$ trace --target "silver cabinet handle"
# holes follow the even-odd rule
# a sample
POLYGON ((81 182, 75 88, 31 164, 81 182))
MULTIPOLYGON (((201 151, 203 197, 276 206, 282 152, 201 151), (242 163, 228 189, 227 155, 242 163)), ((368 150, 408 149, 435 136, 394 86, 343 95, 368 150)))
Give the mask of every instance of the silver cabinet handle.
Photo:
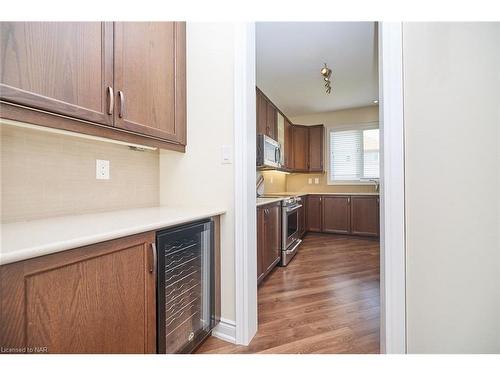
POLYGON ((157 254, 156 245, 155 243, 151 243, 151 249, 153 253, 153 262, 149 270, 150 273, 154 273, 157 267, 157 254))
POLYGON ((108 112, 107 110, 108 115, 112 115, 113 114, 114 104, 114 94, 112 86, 107 88, 108 98, 108 112))
POLYGON ((123 91, 119 90, 121 91, 118 91, 119 101, 119 112, 118 114, 119 118, 123 118, 124 117, 125 109, 125 99, 123 91))

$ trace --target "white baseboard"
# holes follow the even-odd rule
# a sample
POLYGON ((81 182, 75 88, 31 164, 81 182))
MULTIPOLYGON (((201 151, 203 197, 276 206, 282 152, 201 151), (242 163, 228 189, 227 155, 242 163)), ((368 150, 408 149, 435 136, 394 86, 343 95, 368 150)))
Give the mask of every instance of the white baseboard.
POLYGON ((236 326, 234 321, 223 319, 222 318, 218 325, 212 330, 212 335, 222 340, 235 344, 236 342, 236 326))

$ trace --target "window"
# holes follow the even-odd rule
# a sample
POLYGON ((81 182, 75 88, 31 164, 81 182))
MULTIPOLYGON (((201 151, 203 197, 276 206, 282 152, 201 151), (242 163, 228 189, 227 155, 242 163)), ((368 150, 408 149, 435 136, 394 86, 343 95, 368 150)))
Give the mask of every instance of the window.
POLYGON ((342 131, 330 130, 329 135, 329 155, 330 159, 329 168, 329 183, 348 181, 359 181, 365 179, 379 179, 379 129, 358 129, 356 130, 344 130, 342 131))

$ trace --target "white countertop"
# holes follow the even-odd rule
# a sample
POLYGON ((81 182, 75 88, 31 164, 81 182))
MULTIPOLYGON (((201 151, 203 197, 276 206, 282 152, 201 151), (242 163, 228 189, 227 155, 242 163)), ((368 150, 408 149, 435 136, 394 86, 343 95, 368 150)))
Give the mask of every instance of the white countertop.
POLYGON ((10 263, 79 247, 130 235, 173 226, 223 214, 225 210, 219 208, 201 207, 152 207, 82 215, 66 216, 38 220, 1 224, 1 233, 0 265, 10 263))
POLYGON ((292 196, 318 195, 338 195, 361 196, 378 196, 380 193, 349 193, 319 192, 285 192, 281 193, 272 193, 266 194, 266 197, 258 197, 256 206, 258 207, 264 205, 280 201, 288 198, 292 196))
POLYGON ((371 192, 359 193, 361 192, 352 193, 344 192, 346 193, 332 192, 285 192, 281 193, 271 193, 266 195, 287 196, 294 196, 315 195, 340 195, 361 196, 377 196, 380 194, 377 192, 371 192))
POLYGON ((268 204, 281 201, 287 197, 280 196, 278 197, 259 197, 256 199, 257 203, 256 205, 257 207, 268 204))

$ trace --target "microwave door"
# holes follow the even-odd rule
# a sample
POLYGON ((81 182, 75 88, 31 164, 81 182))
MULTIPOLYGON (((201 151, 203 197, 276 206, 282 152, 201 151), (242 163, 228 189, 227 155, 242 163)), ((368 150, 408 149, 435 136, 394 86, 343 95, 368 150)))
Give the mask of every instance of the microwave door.
POLYGON ((273 144, 269 142, 265 142, 264 147, 264 164, 268 166, 277 167, 279 167, 279 148, 278 148, 273 144))

